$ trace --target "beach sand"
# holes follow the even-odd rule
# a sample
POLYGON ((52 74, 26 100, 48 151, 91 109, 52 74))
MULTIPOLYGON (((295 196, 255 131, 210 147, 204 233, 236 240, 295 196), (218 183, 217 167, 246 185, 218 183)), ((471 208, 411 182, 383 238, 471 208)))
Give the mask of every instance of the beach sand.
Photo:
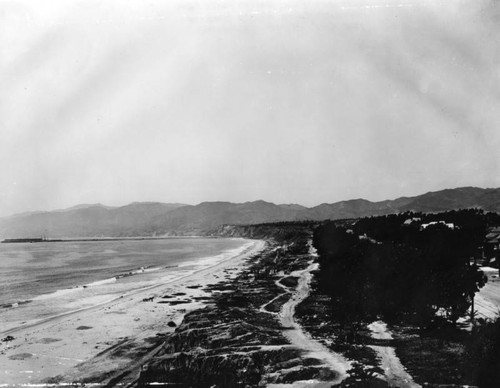
POLYGON ((500 284, 499 271, 497 268, 487 267, 481 267, 482 270, 488 278, 487 284, 478 291, 475 296, 475 309, 477 313, 477 317, 480 318, 492 320, 496 319, 500 314, 500 284))
POLYGON ((180 278, 119 296, 110 301, 103 302, 102 298, 96 299, 96 305, 60 316, 53 317, 26 327, 20 327, 1 333, 1 338, 11 335, 13 340, 0 343, 0 384, 15 385, 40 382, 69 383, 76 381, 98 381, 105 375, 109 378, 123 370, 134 366, 153 354, 151 337, 171 332, 179 325, 186 313, 204 306, 210 294, 204 291, 205 286, 236 276, 244 267, 245 259, 255 254, 264 248, 266 242, 255 240, 240 254, 180 278))

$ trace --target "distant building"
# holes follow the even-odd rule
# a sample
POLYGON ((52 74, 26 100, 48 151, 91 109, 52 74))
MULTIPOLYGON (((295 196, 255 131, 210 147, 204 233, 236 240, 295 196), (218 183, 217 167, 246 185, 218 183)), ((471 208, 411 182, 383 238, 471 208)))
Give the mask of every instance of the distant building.
POLYGON ((421 230, 423 230, 432 225, 441 224, 446 226, 450 229, 455 229, 455 225, 452 223, 447 223, 444 221, 434 221, 426 224, 422 224, 421 226, 421 230))
POLYGON ((498 262, 500 258, 500 227, 492 227, 488 228, 488 232, 485 237, 483 248, 483 257, 491 264, 495 263, 495 266, 498 267, 498 262))
POLYGON ((421 218, 417 217, 412 217, 414 218, 410 218, 406 220, 405 220, 403 224, 406 225, 411 225, 413 223, 422 221, 421 220, 421 218))

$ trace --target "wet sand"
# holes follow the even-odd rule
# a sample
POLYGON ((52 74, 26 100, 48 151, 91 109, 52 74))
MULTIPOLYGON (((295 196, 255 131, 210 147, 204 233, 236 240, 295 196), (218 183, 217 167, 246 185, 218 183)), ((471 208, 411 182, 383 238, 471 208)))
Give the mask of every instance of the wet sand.
POLYGON ((94 306, 47 319, 33 324, 27 327, 18 327, 1 333, 1 338, 8 336, 15 337, 12 341, 0 342, 0 383, 9 385, 42 382, 68 383, 90 379, 95 379, 105 374, 118 371, 146 354, 146 350, 151 348, 151 339, 159 334, 173 331, 187 312, 203 306, 210 294, 204 291, 205 286, 237 275, 243 267, 246 259, 263 249, 265 241, 252 241, 251 245, 240 254, 186 276, 116 297, 110 300, 96 299, 94 306))

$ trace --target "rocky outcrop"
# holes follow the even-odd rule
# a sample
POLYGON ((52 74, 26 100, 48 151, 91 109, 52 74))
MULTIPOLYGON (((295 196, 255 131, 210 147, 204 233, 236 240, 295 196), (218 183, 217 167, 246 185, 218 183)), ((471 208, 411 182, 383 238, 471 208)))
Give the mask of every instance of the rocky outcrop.
POLYGON ((237 307, 223 310, 214 305, 187 315, 179 329, 167 339, 163 349, 145 369, 141 375, 141 384, 145 386, 153 382, 169 383, 179 386, 209 387, 215 384, 220 387, 235 387, 251 385, 257 385, 272 363, 286 362, 299 356, 299 351, 287 346, 275 322, 269 320, 268 314, 251 312, 237 307))

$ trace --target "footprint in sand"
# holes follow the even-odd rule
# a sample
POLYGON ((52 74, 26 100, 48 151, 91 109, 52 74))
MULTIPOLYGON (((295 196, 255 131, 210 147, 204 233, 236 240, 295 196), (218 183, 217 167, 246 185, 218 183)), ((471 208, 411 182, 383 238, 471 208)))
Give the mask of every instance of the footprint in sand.
POLYGON ((75 329, 77 330, 88 330, 93 328, 89 326, 88 326, 80 326, 75 329))
POLYGON ((11 360, 24 360, 28 358, 32 358, 33 356, 33 354, 29 353, 18 353, 20 354, 16 354, 9 356, 10 361, 11 360))
POLYGON ((47 344, 60 341, 63 339, 55 338, 43 338, 36 342, 39 342, 37 343, 47 344))

